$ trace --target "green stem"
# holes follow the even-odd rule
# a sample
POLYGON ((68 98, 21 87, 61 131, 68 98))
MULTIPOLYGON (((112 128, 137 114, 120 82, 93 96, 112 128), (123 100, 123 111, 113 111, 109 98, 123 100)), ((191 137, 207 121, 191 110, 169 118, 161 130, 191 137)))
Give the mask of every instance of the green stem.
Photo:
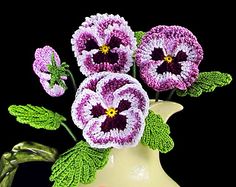
POLYGON ((136 78, 136 65, 135 61, 133 62, 132 73, 133 77, 136 78))
POLYGON ((77 142, 77 138, 75 136, 66 124, 62 122, 61 124, 67 131, 73 139, 76 143, 77 142))
POLYGON ((158 102, 159 94, 159 92, 157 90, 155 97, 155 102, 158 102))
POLYGON ((172 97, 176 90, 176 88, 175 88, 171 90, 166 100, 169 101, 170 101, 172 97))
POLYGON ((68 72, 70 77, 72 81, 72 82, 75 92, 77 91, 77 88, 74 77, 71 71, 69 70, 66 71, 68 72))

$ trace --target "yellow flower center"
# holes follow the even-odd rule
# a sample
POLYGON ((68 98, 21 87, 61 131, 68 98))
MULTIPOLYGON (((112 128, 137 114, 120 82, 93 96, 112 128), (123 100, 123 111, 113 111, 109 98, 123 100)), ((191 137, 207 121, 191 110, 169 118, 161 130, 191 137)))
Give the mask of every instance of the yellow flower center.
POLYGON ((100 46, 99 49, 103 54, 107 54, 109 52, 110 48, 110 47, 104 44, 105 45, 100 46))
POLYGON ((166 56, 165 55, 164 60, 165 62, 170 63, 174 60, 173 59, 170 55, 166 56))
POLYGON ((117 116, 118 110, 112 107, 110 108, 108 108, 105 112, 105 113, 108 117, 113 118, 116 114, 117 116))

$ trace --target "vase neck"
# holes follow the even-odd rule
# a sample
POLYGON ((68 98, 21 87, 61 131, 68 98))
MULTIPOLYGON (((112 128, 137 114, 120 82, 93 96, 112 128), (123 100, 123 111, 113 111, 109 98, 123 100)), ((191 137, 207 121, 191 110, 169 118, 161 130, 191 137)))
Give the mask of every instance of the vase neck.
MULTIPOLYGON (((117 149, 113 148, 111 154, 110 162, 115 159, 118 158, 122 160, 123 159, 138 157, 137 159, 138 159, 142 160, 141 156, 142 158, 143 156, 143 160, 148 160, 152 162, 156 162, 152 164, 156 164, 160 165, 159 152, 158 150, 153 150, 147 146, 144 145, 140 143, 137 146, 129 148, 117 149)), ((175 102, 167 101, 160 101, 156 102, 152 100, 150 102, 150 107, 149 109, 153 111, 157 114, 161 115, 161 116, 165 122, 169 119, 169 117, 173 115, 175 113, 182 110, 183 108, 183 106, 175 102)))
POLYGON ((164 121, 164 122, 168 122, 167 121, 169 118, 170 117, 174 114, 182 110, 183 110, 183 106, 180 104, 176 102, 168 101, 161 101, 155 102, 155 100, 153 99, 151 100, 150 101, 150 107, 149 109, 156 113, 160 115, 164 121))

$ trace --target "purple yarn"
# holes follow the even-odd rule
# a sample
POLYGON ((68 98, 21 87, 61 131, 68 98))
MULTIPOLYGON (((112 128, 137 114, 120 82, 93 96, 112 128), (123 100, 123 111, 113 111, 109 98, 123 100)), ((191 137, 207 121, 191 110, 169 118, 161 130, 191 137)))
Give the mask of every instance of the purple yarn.
POLYGON ((183 90, 192 85, 197 78, 199 73, 198 66, 203 58, 203 51, 201 46, 198 42, 196 37, 192 33, 192 32, 185 28, 180 26, 156 26, 149 31, 144 35, 140 44, 136 52, 136 62, 140 69, 140 75, 141 77, 147 85, 157 91, 164 91, 176 88, 183 90))
MULTIPOLYGON (((57 53, 52 47, 48 46, 43 46, 45 47, 36 49, 35 54, 35 59, 33 63, 33 69, 35 73, 39 78, 42 85, 44 89, 50 96, 54 97, 58 97, 64 94, 65 90, 66 89, 56 83, 52 86, 51 87, 49 83, 51 79, 51 75, 49 71, 48 70, 48 65, 52 63, 51 61, 52 59, 52 55, 54 55, 54 59, 56 63, 56 64, 59 68, 61 64, 61 61, 57 53)), ((61 76, 61 81, 65 84, 64 80, 68 79, 67 78, 66 76, 61 76)))
POLYGON ((136 40, 134 36, 134 33, 123 18, 118 15, 101 14, 97 14, 86 19, 79 28, 74 33, 71 40, 73 50, 79 67, 81 72, 86 76, 99 72, 106 71, 112 72, 127 73, 130 69, 133 64, 132 56, 136 47, 136 40), (104 45, 106 48, 105 52, 103 49, 104 45))
POLYGON ((108 73, 100 72, 102 73, 96 73, 90 77, 87 77, 81 84, 77 92, 75 100, 73 103, 71 112, 73 121, 79 128, 83 129, 83 134, 85 139, 92 147, 101 148, 105 148, 114 147, 118 148, 136 146, 140 139, 143 133, 145 122, 144 120, 148 113, 149 103, 148 95, 143 89, 140 83, 134 78, 126 74, 106 72, 108 73))

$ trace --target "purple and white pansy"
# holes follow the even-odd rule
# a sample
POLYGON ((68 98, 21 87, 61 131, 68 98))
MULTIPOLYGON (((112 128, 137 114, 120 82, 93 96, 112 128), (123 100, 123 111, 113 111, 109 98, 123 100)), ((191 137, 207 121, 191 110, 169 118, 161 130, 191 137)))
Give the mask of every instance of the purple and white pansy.
POLYGON ((61 63, 61 61, 58 54, 57 53, 52 47, 48 46, 43 46, 45 47, 36 49, 35 54, 35 59, 33 63, 33 69, 36 74, 39 78, 42 85, 44 89, 50 96, 57 97, 63 95, 67 87, 66 88, 65 80, 67 79, 66 68, 69 66, 65 63, 61 63))
POLYGON ((100 72, 88 77, 83 81, 78 89, 75 99, 72 105, 72 111, 71 109, 72 118, 76 126, 83 129, 83 136, 90 145, 91 147, 100 148, 109 148, 113 147, 115 148, 132 147, 137 145, 140 140, 144 130, 145 122, 145 118, 148 114, 149 100, 147 93, 143 89, 140 83, 134 78, 126 74, 107 72, 100 72))
POLYGON ((198 42, 196 37, 187 29, 183 27, 179 26, 156 26, 149 31, 144 35, 138 48, 136 52, 136 62, 140 69, 140 75, 141 77, 147 85, 157 91, 164 91, 176 88, 182 90, 186 90, 197 78, 199 73, 198 66, 203 58, 203 51, 201 46, 198 42))
POLYGON ((118 15, 106 14, 98 14, 90 17, 87 17, 80 27, 74 33, 71 40, 72 45, 72 49, 77 60, 78 66, 80 67, 80 71, 86 76, 99 72, 104 71, 123 73, 128 72, 133 64, 133 54, 136 49, 136 40, 134 36, 134 33, 128 25, 127 21, 123 18, 118 15))

